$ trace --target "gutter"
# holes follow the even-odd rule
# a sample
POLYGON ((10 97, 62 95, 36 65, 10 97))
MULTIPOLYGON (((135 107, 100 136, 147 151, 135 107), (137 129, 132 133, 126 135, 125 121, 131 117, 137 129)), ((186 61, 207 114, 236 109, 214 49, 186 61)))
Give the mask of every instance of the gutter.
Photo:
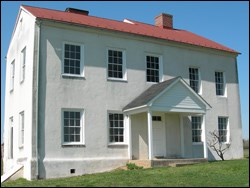
POLYGON ((41 21, 36 19, 35 24, 35 32, 34 51, 34 55, 36 55, 36 57, 34 57, 34 63, 36 67, 36 86, 35 101, 35 105, 34 107, 36 111, 35 114, 36 124, 35 122, 36 128, 36 165, 36 175, 35 173, 36 179, 39 179, 39 162, 40 158, 38 149, 39 147, 39 126, 38 115, 39 107, 38 109, 39 85, 39 68, 40 50, 40 33, 41 21))

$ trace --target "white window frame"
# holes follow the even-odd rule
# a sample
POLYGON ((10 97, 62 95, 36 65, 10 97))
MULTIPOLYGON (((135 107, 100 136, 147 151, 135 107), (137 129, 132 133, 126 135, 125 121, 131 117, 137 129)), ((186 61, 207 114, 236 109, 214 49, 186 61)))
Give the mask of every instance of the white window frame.
POLYGON ((85 71, 84 64, 84 57, 85 59, 84 52, 84 45, 85 44, 79 43, 64 41, 62 45, 62 56, 61 71, 62 77, 76 77, 85 78, 85 74, 84 71, 85 73, 84 69, 85 71), (64 73, 64 66, 65 50, 65 44, 71 45, 75 45, 80 46, 81 50, 80 48, 80 73, 79 75, 77 74, 64 73))
POLYGON ((25 126, 25 116, 24 111, 23 111, 19 113, 19 148, 23 148, 24 146, 24 140, 25 136, 24 138, 25 126))
POLYGON ((72 146, 75 145, 85 145, 85 111, 84 109, 74 108, 62 108, 61 113, 61 136, 62 134, 61 141, 63 146, 72 145, 72 146), (64 112, 80 112, 80 125, 81 129, 80 134, 80 142, 65 142, 64 139, 64 112))
POLYGON ((163 56, 158 54, 150 53, 145 53, 145 78, 147 83, 151 83, 155 84, 159 83, 163 81, 163 56), (149 56, 158 57, 159 59, 159 82, 155 82, 147 81, 147 56, 149 56))
POLYGON ((216 70, 214 73, 215 85, 215 93, 217 97, 227 97, 227 89, 226 78, 225 71, 216 70), (216 90, 216 83, 215 72, 219 72, 223 74, 223 95, 217 95, 216 90))
MULTIPOLYGON (((200 124, 201 126, 200 131, 201 131, 200 140, 202 141, 198 142, 194 142, 193 139, 193 132, 192 134, 192 144, 195 145, 199 145, 203 143, 202 139, 203 140, 202 136, 203 134, 203 126, 202 128, 203 121, 203 117, 199 115, 193 115, 195 116, 191 116, 191 130, 193 131, 192 122, 193 124, 192 119, 192 117, 199 117, 200 119, 200 124)), ((196 130, 198 130, 197 128, 196 130)))
POLYGON ((13 126, 14 128, 14 121, 13 116, 9 118, 9 122, 10 121, 8 132, 9 132, 8 134, 9 136, 8 143, 9 141, 8 146, 8 159, 13 159, 13 148, 14 144, 13 142, 14 132, 13 128, 14 130, 13 126))
POLYGON ((200 68, 198 67, 193 66, 189 66, 189 70, 188 68, 189 72, 189 86, 190 84, 190 69, 189 71, 190 67, 192 69, 198 69, 198 80, 199 78, 198 83, 198 92, 197 93, 201 95, 202 95, 202 84, 201 77, 200 68))
POLYGON ((26 45, 21 52, 20 62, 21 60, 20 67, 20 83, 23 83, 25 79, 25 73, 26 59, 26 45))
POLYGON ((106 50, 106 70, 107 80, 116 81, 127 81, 127 75, 126 60, 126 51, 125 49, 117 48, 108 47, 106 50), (109 77, 108 71, 109 71, 108 67, 109 63, 109 50, 116 51, 118 51, 122 52, 122 72, 123 76, 124 77, 120 78, 109 77))
POLYGON ((14 89, 14 82, 15 78, 14 80, 15 76, 15 60, 13 60, 10 65, 10 91, 11 93, 14 89))
POLYGON ((230 143, 230 133, 229 122, 229 118, 225 116, 218 116, 217 122, 218 120, 218 126, 217 124, 218 128, 218 133, 220 137, 219 130, 220 130, 219 127, 219 118, 225 118, 226 120, 226 130, 227 132, 226 137, 226 141, 225 142, 221 142, 221 143, 226 144, 230 143))
POLYGON ((121 111, 117 110, 108 110, 107 113, 107 140, 109 146, 116 145, 128 145, 128 134, 127 129, 128 123, 126 119, 126 115, 121 111), (123 142, 110 142, 110 129, 109 114, 123 114, 123 142))

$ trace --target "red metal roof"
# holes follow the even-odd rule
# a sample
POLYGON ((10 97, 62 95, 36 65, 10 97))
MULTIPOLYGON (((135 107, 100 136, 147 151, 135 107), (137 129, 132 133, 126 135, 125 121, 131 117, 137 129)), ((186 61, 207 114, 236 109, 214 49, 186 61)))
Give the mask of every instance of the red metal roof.
POLYGON ((42 8, 34 7, 23 5, 22 7, 28 11, 33 15, 38 18, 51 20, 82 25, 92 27, 128 33, 145 36, 157 38, 172 41, 188 44, 209 48, 225 51, 233 53, 240 53, 229 48, 210 40, 203 37, 197 35, 188 31, 176 29, 165 29, 152 25, 146 24, 139 22, 130 20, 135 24, 127 23, 120 21, 113 20, 91 16, 68 12, 61 11, 42 8))

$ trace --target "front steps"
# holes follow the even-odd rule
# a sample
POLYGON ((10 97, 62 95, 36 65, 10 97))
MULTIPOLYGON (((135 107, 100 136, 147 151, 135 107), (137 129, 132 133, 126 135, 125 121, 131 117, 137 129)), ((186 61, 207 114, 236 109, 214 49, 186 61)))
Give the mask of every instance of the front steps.
POLYGON ((129 163, 133 163, 137 165, 137 166, 141 166, 145 168, 158 167, 162 167, 167 166, 176 167, 181 166, 194 164, 207 162, 208 160, 204 158, 192 158, 190 159, 162 159, 144 160, 129 160, 129 163))

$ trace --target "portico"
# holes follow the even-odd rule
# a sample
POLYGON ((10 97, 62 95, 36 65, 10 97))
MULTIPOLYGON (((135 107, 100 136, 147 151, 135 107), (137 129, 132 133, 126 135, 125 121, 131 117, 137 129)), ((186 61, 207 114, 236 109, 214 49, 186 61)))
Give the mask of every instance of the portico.
POLYGON ((192 158, 196 156, 188 151, 191 147, 202 148, 203 158, 208 158, 206 139, 206 127, 205 123, 206 119, 206 113, 211 107, 202 97, 195 92, 193 90, 181 77, 177 77, 152 86, 126 106, 123 110, 126 115, 126 123, 129 128, 128 135, 129 144, 128 145, 128 159, 145 159, 152 160, 155 158, 192 158), (191 116, 198 116, 201 120, 201 141, 198 143, 192 143, 192 135, 191 116))

